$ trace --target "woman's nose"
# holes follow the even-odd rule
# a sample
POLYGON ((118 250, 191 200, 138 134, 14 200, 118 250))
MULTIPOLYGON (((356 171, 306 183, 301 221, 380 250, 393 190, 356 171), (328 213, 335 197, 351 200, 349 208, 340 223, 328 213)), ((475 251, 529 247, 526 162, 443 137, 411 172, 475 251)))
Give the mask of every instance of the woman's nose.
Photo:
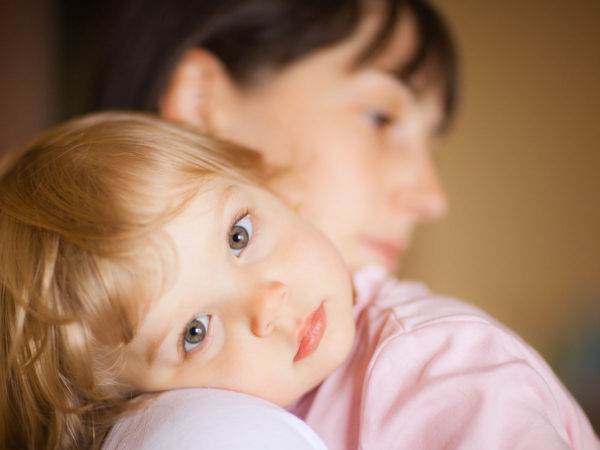
POLYGON ((405 160, 402 168, 396 174, 394 186, 390 196, 391 208, 414 214, 421 220, 425 221, 438 219, 447 212, 448 204, 446 195, 440 181, 437 169, 429 154, 412 155, 410 163, 405 160))
POLYGON ((266 337, 272 332, 280 315, 283 305, 287 302, 288 296, 288 290, 285 284, 278 281, 271 281, 265 285, 261 286, 250 301, 250 324, 252 333, 259 337, 266 337))

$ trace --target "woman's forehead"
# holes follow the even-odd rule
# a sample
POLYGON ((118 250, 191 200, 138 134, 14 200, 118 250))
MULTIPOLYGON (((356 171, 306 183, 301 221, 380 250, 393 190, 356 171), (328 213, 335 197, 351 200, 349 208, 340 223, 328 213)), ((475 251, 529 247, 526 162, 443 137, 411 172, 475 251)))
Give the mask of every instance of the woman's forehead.
POLYGON ((381 43, 377 42, 382 29, 385 25, 385 17, 381 10, 374 10, 366 13, 355 33, 346 41, 349 46, 353 48, 354 65, 365 66, 372 66, 385 71, 396 72, 402 67, 406 65, 414 58, 419 46, 419 40, 417 24, 411 11, 404 9, 398 16, 390 31, 383 38, 381 43), (375 52, 369 53, 374 44, 378 44, 375 52))
POLYGON ((382 43, 378 40, 381 30, 384 25, 384 15, 377 10, 366 12, 354 32, 345 39, 331 46, 319 49, 290 66, 293 67, 315 59, 323 61, 332 66, 340 66, 350 72, 357 69, 374 68, 385 71, 395 72, 412 61, 418 49, 419 40, 417 26, 413 16, 409 11, 400 14, 390 33, 383 38, 382 43), (374 44, 377 43, 375 52, 369 51, 374 44))
POLYGON ((346 49, 346 63, 350 72, 361 70, 373 70, 380 71, 399 79, 418 95, 427 95, 437 97, 440 102, 443 97, 446 88, 443 78, 436 61, 426 60, 406 77, 406 68, 412 65, 417 57, 422 45, 417 22, 413 13, 408 8, 401 11, 391 29, 374 51, 366 54, 372 47, 382 29, 384 18, 380 11, 372 11, 366 14, 355 34, 348 39, 340 46, 346 49))
POLYGON ((347 41, 359 51, 354 56, 354 69, 374 69, 389 73, 403 82, 418 96, 435 96, 442 105, 445 127, 453 112, 456 98, 456 58, 453 44, 445 26, 433 11, 417 13, 406 5, 392 14, 380 9, 366 13, 354 36, 347 41))

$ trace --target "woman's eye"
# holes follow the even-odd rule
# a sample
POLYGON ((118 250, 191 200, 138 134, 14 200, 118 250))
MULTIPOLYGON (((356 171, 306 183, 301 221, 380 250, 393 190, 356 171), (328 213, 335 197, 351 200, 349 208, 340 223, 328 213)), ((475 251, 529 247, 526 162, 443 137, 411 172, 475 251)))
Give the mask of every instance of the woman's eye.
POLYGON ((229 232, 228 241, 229 247, 234 256, 239 256, 250 242, 252 235, 252 222, 249 215, 247 214, 236 222, 230 230, 229 232))
POLYGON ((195 348, 202 343, 207 334, 211 317, 210 315, 203 315, 191 321, 186 325, 183 338, 184 348, 185 352, 187 353, 195 348))
POLYGON ((394 117, 387 113, 375 110, 365 112, 368 121, 377 128, 382 128, 387 126, 394 122, 394 117))

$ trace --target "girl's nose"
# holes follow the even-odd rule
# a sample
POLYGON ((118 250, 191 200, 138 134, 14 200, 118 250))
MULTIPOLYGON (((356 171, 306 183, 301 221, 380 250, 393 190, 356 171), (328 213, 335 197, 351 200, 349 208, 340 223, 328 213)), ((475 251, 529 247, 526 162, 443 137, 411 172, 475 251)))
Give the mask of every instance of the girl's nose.
POLYGON ((287 301, 288 297, 288 290, 285 284, 278 281, 272 281, 258 289, 257 293, 250 301, 250 324, 252 333, 259 337, 266 337, 272 332, 280 315, 282 307, 287 301))

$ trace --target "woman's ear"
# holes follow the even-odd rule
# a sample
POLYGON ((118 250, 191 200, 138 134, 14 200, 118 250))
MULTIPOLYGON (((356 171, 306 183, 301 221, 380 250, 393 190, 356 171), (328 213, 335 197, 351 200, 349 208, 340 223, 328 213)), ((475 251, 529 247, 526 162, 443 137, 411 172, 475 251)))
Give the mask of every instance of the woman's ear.
POLYGON ((191 48, 184 53, 173 70, 169 81, 159 100, 159 114, 164 118, 186 122, 207 133, 214 133, 214 118, 220 115, 230 102, 235 91, 235 87, 221 61, 210 52, 201 48, 191 48))

